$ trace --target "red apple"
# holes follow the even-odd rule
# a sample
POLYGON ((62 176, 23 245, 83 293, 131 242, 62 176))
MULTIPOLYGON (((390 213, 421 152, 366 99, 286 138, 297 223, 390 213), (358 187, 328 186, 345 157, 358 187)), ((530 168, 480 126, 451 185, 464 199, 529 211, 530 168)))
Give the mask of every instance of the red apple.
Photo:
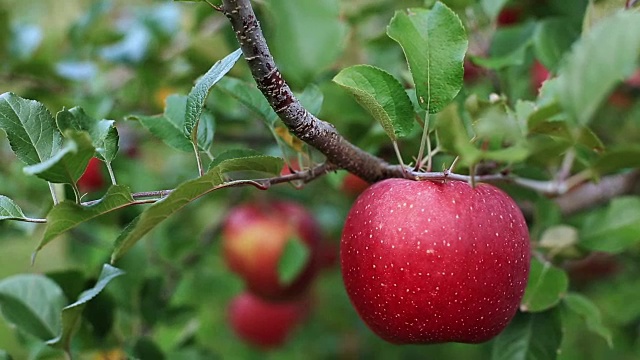
POLYGON ((491 339, 505 328, 517 311, 527 283, 530 257, 530 247, 527 226, 521 212, 512 199, 498 188, 482 183, 473 188, 465 182, 449 181, 442 183, 401 179, 388 179, 373 185, 359 196, 348 215, 341 240, 341 263, 343 279, 349 298, 362 319, 380 337, 392 343, 420 343, 425 344, 449 342, 478 343, 491 339))
POLYGON ((91 158, 82 176, 78 180, 77 184, 81 192, 91 192, 96 191, 102 189, 105 185, 105 180, 102 171, 102 162, 96 158, 91 158))
POLYGON ((255 346, 265 349, 278 347, 284 344, 287 338, 294 329, 305 317, 308 310, 308 304, 303 301, 299 301, 283 303, 269 303, 249 293, 244 293, 234 298, 230 303, 228 311, 230 324, 238 337, 247 342, 255 346))
POLYGON ((338 264, 339 254, 339 248, 338 244, 331 243, 325 242, 320 250, 319 259, 319 267, 324 270, 330 269, 338 264))
POLYGON ((471 83, 483 77, 486 73, 485 69, 477 65, 470 60, 466 58, 463 63, 464 71, 464 82, 471 83))
POLYGON ((355 197, 364 191, 370 184, 366 181, 356 175, 352 174, 353 173, 348 173, 344 178, 342 182, 341 189, 344 193, 355 197))
POLYGON ((229 268, 238 274, 245 280, 250 291, 264 299, 275 300, 285 300, 299 295, 306 290, 317 272, 319 251, 321 239, 321 231, 311 215, 302 206, 289 202, 273 202, 271 203, 255 203, 238 206, 230 211, 223 224, 222 232, 224 257, 229 268), (283 283, 279 277, 278 264, 284 248, 288 241, 296 238, 303 242, 308 248, 310 255, 305 266, 295 278, 289 283, 283 283))
POLYGON ((522 9, 518 7, 506 7, 501 10, 496 19, 496 24, 497 22, 498 27, 507 26, 516 24, 520 21, 522 14, 522 9))
POLYGON ((550 73, 546 67, 541 63, 537 60, 535 60, 532 66, 531 71, 531 82, 533 91, 537 94, 539 91, 542 85, 546 80, 550 78, 550 73))
POLYGON ((625 82, 625 84, 633 88, 640 88, 640 69, 637 69, 625 82))

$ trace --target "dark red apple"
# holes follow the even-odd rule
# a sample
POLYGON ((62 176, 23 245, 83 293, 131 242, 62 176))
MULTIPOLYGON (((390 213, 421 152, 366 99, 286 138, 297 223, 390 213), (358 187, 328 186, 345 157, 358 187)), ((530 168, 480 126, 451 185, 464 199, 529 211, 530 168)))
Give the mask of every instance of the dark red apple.
POLYGON ((352 174, 353 173, 348 173, 344 178, 341 185, 341 190, 345 193, 351 196, 356 196, 363 192, 370 184, 366 181, 356 175, 352 174))
POLYGON ((498 188, 485 184, 479 184, 474 188, 465 182, 449 181, 443 183, 400 179, 388 179, 373 185, 359 196, 348 215, 341 240, 341 265, 344 284, 352 303, 362 319, 380 337, 392 343, 420 343, 425 344, 449 342, 478 343, 491 339, 505 328, 517 311, 527 283, 530 257, 530 247, 527 226, 521 212, 512 199, 498 188))
POLYGON ((501 10, 496 19, 496 24, 497 22, 498 27, 507 26, 516 24, 521 21, 522 13, 522 9, 519 7, 506 7, 501 10))
POLYGON ((546 67, 541 63, 537 60, 535 60, 532 66, 531 71, 531 82, 533 91, 537 94, 539 91, 542 85, 546 80, 550 78, 550 73, 546 67))
POLYGON ((105 181, 104 176, 102 170, 102 163, 99 159, 95 158, 91 158, 82 176, 78 180, 77 184, 81 192, 91 192, 96 191, 102 189, 105 185, 105 181))
POLYGON ((232 328, 238 337, 252 345, 265 349, 278 347, 284 344, 290 334, 295 328, 305 317, 308 311, 308 304, 304 301, 298 301, 282 303, 273 303, 267 302, 249 293, 244 293, 234 298, 230 303, 228 311, 229 321, 232 328))
POLYGON ((319 252, 321 240, 321 230, 311 215, 300 205, 292 202, 279 202, 244 204, 231 209, 223 224, 222 232, 224 257, 230 269, 240 275, 245 281, 250 291, 264 299, 275 300, 285 300, 302 294, 308 287, 317 272, 319 252), (297 239, 307 246, 310 254, 306 264, 297 276, 289 283, 282 283, 278 271, 278 264, 286 244, 290 239, 297 239))
POLYGON ((480 79, 486 75, 486 70, 472 62, 470 59, 465 58, 463 65, 464 69, 464 73, 463 77, 465 82, 470 83, 474 82, 480 79))

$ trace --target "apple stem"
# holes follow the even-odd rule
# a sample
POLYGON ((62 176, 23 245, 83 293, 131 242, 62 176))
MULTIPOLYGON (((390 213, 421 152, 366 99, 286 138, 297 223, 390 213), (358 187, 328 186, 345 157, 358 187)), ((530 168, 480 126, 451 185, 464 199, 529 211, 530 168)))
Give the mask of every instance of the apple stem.
POLYGON ((448 170, 449 173, 453 173, 454 169, 458 162, 460 158, 460 156, 456 156, 453 161, 451 165, 448 170))
POLYGON ((475 171, 476 173, 476 165, 474 164, 469 167, 470 176, 469 174, 470 180, 469 182, 472 188, 475 188, 476 184, 475 171))

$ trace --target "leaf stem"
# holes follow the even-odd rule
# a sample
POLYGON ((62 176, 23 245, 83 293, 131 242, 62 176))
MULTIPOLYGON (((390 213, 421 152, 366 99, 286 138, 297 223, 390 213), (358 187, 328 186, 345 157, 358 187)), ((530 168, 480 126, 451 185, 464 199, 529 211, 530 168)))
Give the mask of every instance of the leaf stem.
POLYGON ((107 167, 108 171, 111 181, 112 185, 117 185, 117 184, 114 172, 110 162, 105 162, 105 163, 107 167))
POLYGON ((54 206, 58 204, 59 202, 54 184, 50 182, 48 182, 48 183, 52 197, 54 206))
POLYGON ((191 138, 197 165, 198 169, 198 173, 200 177, 204 175, 204 171, 202 161, 199 150, 197 139, 198 124, 197 122, 192 133, 191 138))
POLYGON ((404 165, 402 157, 399 149, 398 144, 396 140, 394 140, 392 141, 394 150, 400 164, 403 170, 405 169, 405 165, 404 165))
MULTIPOLYGON (((414 169, 415 171, 419 170, 422 163, 422 158, 424 153, 425 145, 430 149, 429 129, 429 111, 426 114, 420 146, 418 154, 416 161, 416 165, 414 169)), ((431 156, 428 154, 429 158, 431 156)))

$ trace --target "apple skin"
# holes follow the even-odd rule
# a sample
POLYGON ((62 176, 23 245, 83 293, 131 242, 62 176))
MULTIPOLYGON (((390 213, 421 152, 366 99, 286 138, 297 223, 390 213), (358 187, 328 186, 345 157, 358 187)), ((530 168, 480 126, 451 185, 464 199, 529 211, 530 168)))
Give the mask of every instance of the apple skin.
POLYGON ((105 180, 101 169, 102 167, 102 163, 99 159, 94 157, 95 158, 91 158, 82 176, 78 180, 77 184, 81 192, 91 192, 96 191, 102 189, 105 185, 105 180))
POLYGON ((235 297, 228 306, 228 319, 233 330, 238 337, 250 344, 263 349, 267 349, 279 347, 283 345, 294 328, 302 322, 308 313, 309 304, 303 301, 298 301, 282 303, 273 303, 267 302, 249 293, 244 293, 235 297))
POLYGON ((531 82, 533 91, 537 94, 545 81, 550 78, 550 73, 546 67, 541 63, 537 60, 535 60, 532 66, 531 71, 531 82))
POLYGON ((441 183, 400 179, 388 179, 372 185, 355 202, 347 217, 341 241, 341 270, 347 294, 360 316, 373 332, 385 340, 397 344, 419 343, 428 344, 449 342, 478 343, 491 339, 505 328, 517 311, 527 283, 530 258, 529 234, 522 213, 510 197, 494 186, 479 183, 475 188, 464 182, 452 181, 441 183))
POLYGON ((244 279, 250 291, 256 295, 268 300, 287 300, 300 295, 307 289, 315 276, 319 267, 319 258, 322 235, 319 227, 310 213, 300 205, 291 202, 275 201, 277 202, 244 204, 231 209, 223 223, 222 233, 223 249, 224 258, 229 268, 244 279), (278 273, 278 263, 287 241, 295 236, 306 244, 310 251, 310 257, 305 267, 295 279, 289 284, 281 284, 278 273))

